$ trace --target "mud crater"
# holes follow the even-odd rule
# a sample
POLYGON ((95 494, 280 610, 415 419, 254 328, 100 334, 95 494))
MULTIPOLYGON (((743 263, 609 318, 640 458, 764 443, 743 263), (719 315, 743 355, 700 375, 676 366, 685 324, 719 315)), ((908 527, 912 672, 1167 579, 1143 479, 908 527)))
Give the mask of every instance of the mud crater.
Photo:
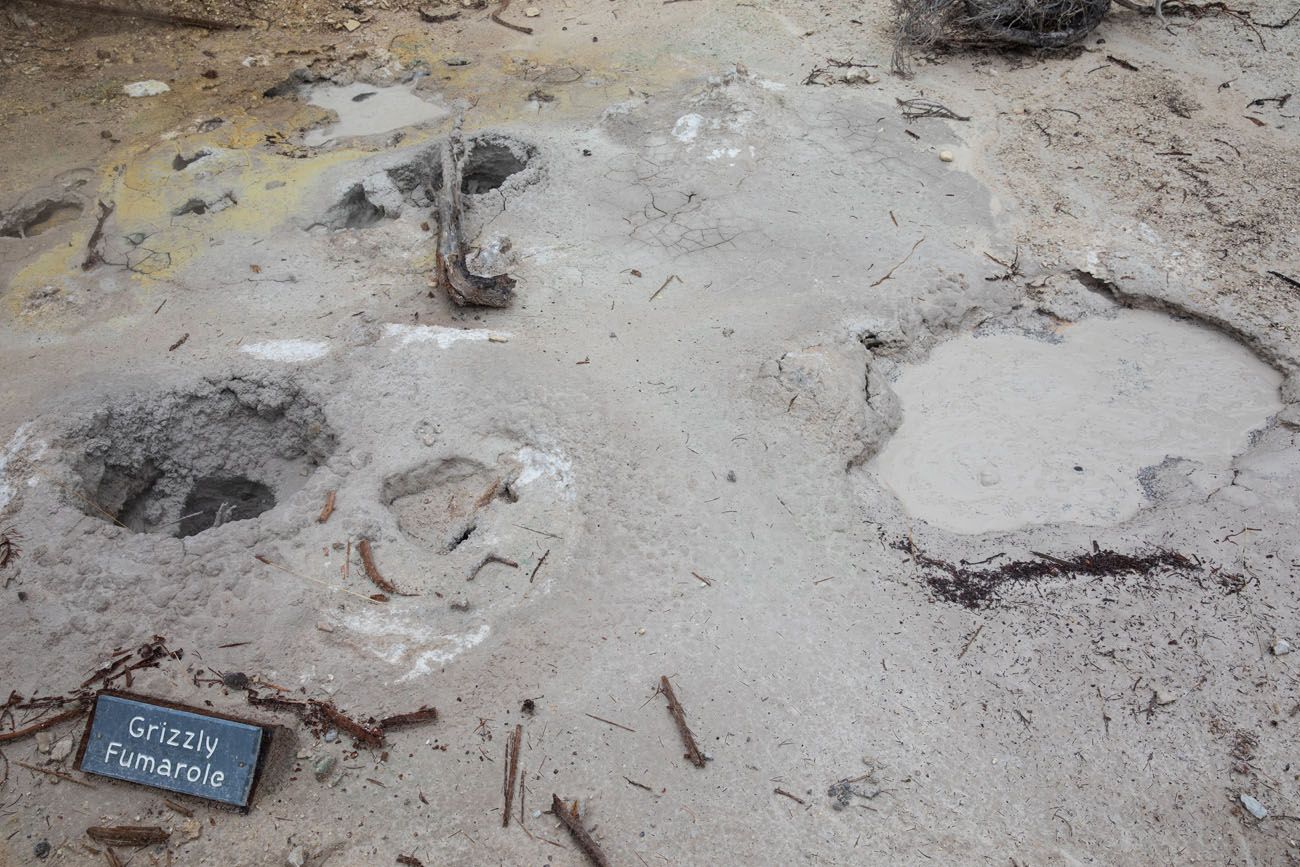
POLYGON ((1199 324, 1149 310, 1110 309, 1070 321, 1057 318, 1015 323, 989 322, 937 344, 924 359, 896 367, 888 378, 901 407, 902 422, 870 464, 875 474, 899 499, 908 514, 957 533, 973 534, 1060 523, 1107 526, 1129 519, 1150 502, 1157 468, 1175 463, 1223 474, 1281 407, 1281 375, 1233 337, 1199 324))
POLYGON ((75 220, 82 214, 84 207, 80 200, 71 197, 43 198, 5 213, 0 213, 0 237, 15 238, 27 238, 39 236, 45 232, 75 220))
POLYGON ((411 540, 444 553, 451 553, 471 538, 487 515, 501 503, 509 504, 517 501, 518 497, 512 486, 518 476, 518 467, 494 468, 473 459, 457 456, 429 463, 390 476, 384 481, 381 494, 384 502, 392 510, 399 528, 411 540))
MULTIPOLYGON (((433 207, 444 184, 440 144, 419 150, 408 160, 370 175, 348 186, 339 198, 310 229, 320 225, 336 230, 369 228, 400 216, 406 206, 424 209, 433 207)), ((517 139, 497 134, 485 134, 467 140, 461 192, 471 197, 505 188, 528 186, 540 178, 536 147, 517 139)))
POLYGON ((208 382, 195 390, 137 396, 100 411, 65 435, 64 447, 73 454, 71 502, 88 516, 116 523, 136 533, 154 533, 185 537, 262 514, 301 488, 310 472, 334 451, 336 440, 320 407, 293 384, 234 378, 208 382))

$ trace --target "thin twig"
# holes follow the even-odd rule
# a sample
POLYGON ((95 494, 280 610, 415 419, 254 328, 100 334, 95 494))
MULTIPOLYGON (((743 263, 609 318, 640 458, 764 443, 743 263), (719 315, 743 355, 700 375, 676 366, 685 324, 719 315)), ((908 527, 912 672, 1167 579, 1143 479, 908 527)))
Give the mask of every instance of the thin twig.
POLYGON ((88 788, 95 788, 92 784, 56 770, 43 768, 20 761, 15 761, 14 764, 29 770, 45 774, 51 776, 88 788))
POLYGON ((515 790, 516 780, 518 776, 519 754, 522 735, 522 724, 517 724, 511 737, 506 744, 504 778, 503 788, 504 804, 502 815, 502 827, 508 827, 510 821, 515 790))
POLYGON ((653 302, 658 296, 673 280, 677 280, 679 283, 684 282, 676 275, 672 273, 664 282, 652 295, 649 300, 649 301, 653 302))
POLYGON ((698 767, 705 767, 706 760, 696 744, 694 737, 686 722, 684 711, 675 694, 667 676, 661 676, 660 690, 665 696, 668 702, 668 710, 675 722, 682 740, 687 750, 685 757, 698 767))
POLYGON ((585 715, 593 719, 617 728, 630 732, 635 733, 636 730, 626 726, 598 716, 584 712, 585 715))
POLYGON ((969 637, 966 641, 957 657, 958 661, 963 658, 981 632, 984 624, 981 623, 973 633, 969 637))
POLYGON ((319 584, 329 589, 339 591, 367 601, 373 604, 379 604, 380 600, 377 600, 363 594, 357 593, 342 587, 338 587, 322 580, 296 572, 285 566, 260 555, 254 555, 256 560, 264 564, 280 570, 299 578, 319 584))
POLYGON ((535 565, 530 575, 529 581, 530 585, 534 580, 538 572, 550 553, 550 549, 547 549, 535 565))
POLYGON ((871 284, 872 288, 877 287, 887 280, 891 278, 895 271, 909 260, 919 246, 926 239, 923 237, 915 243, 905 258, 895 265, 883 276, 878 280, 871 284))
POLYGON ((1267 270, 1268 274, 1285 282, 1295 288, 1300 290, 1300 281, 1285 275, 1275 270, 1267 270))
POLYGON ((169 799, 164 799, 163 802, 166 807, 188 818, 193 817, 194 811, 187 807, 169 799))
POLYGON ((806 805, 806 801, 779 787, 774 789, 774 793, 790 799, 802 805, 806 805))
POLYGON ((481 560, 466 579, 468 581, 474 580, 479 572, 490 563, 497 563, 512 568, 519 568, 519 564, 515 561, 495 554, 489 554, 481 560))
POLYGON ((501 0, 500 6, 490 16, 491 20, 500 25, 524 34, 529 35, 533 34, 533 29, 528 27, 514 24, 503 20, 499 16, 510 6, 510 0, 501 0))

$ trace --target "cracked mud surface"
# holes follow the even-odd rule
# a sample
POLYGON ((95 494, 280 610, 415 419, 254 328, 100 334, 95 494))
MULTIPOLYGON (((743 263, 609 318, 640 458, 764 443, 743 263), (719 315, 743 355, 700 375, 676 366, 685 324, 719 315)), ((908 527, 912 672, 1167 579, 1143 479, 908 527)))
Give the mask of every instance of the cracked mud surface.
MULTIPOLYGON (((1296 90, 1297 26, 1254 34, 1225 15, 1175 19, 1172 33, 1139 16, 1115 11, 1083 47, 1060 55, 934 54, 906 81, 885 75, 891 43, 882 9, 782 2, 760 6, 543 4, 528 37, 472 12, 432 25, 410 11, 370 11, 356 32, 284 28, 215 34, 39 20, 1 32, 0 214, 0 526, 21 532, 21 557, 0 569, 0 695, 71 690, 107 658, 161 634, 186 657, 137 674, 134 691, 295 727, 301 759, 243 817, 195 803, 198 838, 149 790, 95 779, 92 791, 13 764, 74 771, 30 739, 0 746, 12 766, 0 790, 0 863, 85 863, 86 824, 164 824, 176 863, 282 864, 300 846, 309 865, 393 864, 398 853, 441 865, 584 863, 546 807, 552 793, 584 800, 583 817, 614 863, 1286 864, 1300 861, 1291 822, 1246 814, 1242 793, 1279 815, 1300 815, 1293 751, 1299 694, 1285 642, 1298 642, 1297 291, 1268 271, 1295 276, 1300 154, 1290 111, 1251 99, 1296 90), (1116 475, 1130 506, 1102 520, 958 533, 905 506, 878 477, 876 461, 908 427, 909 399, 898 378, 992 332, 1087 334, 1116 316, 1157 317, 1228 343, 1268 398, 1213 457, 1174 444, 1116 475), (475 161, 462 186, 475 268, 519 280, 512 308, 464 311, 430 290, 440 145, 460 113, 475 161), (437 706, 438 722, 393 733, 383 756, 249 705, 212 673, 242 673, 366 718, 437 706), (972 572, 1018 563, 995 605, 972 610, 937 593, 927 557, 972 572), (333 136, 343 113, 307 101, 313 87, 348 93, 344 111, 372 111, 388 87, 421 104, 408 123, 333 136), (1175 551, 1204 568, 1129 576, 1018 565, 1175 551), (500 828, 502 749, 515 723, 524 724, 525 827, 500 828), (655 684, 667 674, 709 763, 691 767, 655 684), (879 64, 876 82, 802 84, 829 57, 879 64), (400 595, 376 604, 356 548, 363 539, 400 595), (923 95, 972 120, 904 119, 894 101, 923 95), (120 87, 148 77, 169 82, 170 93, 131 100, 120 87), (96 240, 99 201, 114 205, 96 240), (82 269, 92 242, 103 263, 82 269)), ((957 454, 975 428, 959 424, 928 451, 957 454)))

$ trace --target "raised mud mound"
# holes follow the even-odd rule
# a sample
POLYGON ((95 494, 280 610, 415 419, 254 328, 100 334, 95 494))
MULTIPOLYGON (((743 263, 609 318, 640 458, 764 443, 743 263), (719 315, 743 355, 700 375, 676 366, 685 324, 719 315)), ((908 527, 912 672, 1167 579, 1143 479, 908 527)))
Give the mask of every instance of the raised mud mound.
POLYGON ((64 444, 74 455, 74 477, 80 489, 68 491, 74 505, 90 516, 115 523, 133 531, 188 537, 224 524, 256 517, 299 489, 310 472, 335 449, 335 438, 320 408, 292 383, 233 378, 210 381, 193 390, 140 396, 100 411, 68 434, 64 444))

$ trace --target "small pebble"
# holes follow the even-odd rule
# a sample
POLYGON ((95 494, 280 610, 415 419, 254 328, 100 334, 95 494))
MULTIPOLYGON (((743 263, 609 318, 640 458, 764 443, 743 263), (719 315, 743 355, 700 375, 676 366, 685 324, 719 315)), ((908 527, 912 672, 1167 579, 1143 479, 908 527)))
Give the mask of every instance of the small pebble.
POLYGON ((48 841, 43 840, 34 845, 33 853, 37 859, 45 859, 51 850, 51 846, 48 841))
POLYGON ((297 846, 289 852, 287 859, 287 864, 291 867, 303 867, 306 861, 306 855, 305 848, 301 846, 297 846))
POLYGON ((939 159, 944 162, 954 162, 955 157, 952 151, 944 150, 939 153, 939 159))
POLYGON ((328 743, 332 743, 338 740, 338 733, 336 729, 328 729, 323 736, 324 741, 328 743))
POLYGON ((531 18, 540 16, 541 10, 537 7, 527 7, 524 12, 525 16, 531 18))
POLYGON ((318 781, 322 781, 328 777, 336 765, 336 758, 332 756, 323 756, 314 763, 313 772, 318 781))
POLYGON ((170 88, 166 83, 156 80, 144 80, 123 85, 123 91, 128 97, 137 98, 155 96, 169 92, 170 88))
POLYGON ((468 65, 470 63, 469 59, 458 57, 444 59, 444 63, 449 66, 456 67, 468 65))
POLYGON ((1290 654, 1293 650, 1292 645, 1285 638, 1275 638, 1272 644, 1272 653, 1276 656, 1280 656, 1290 654))

